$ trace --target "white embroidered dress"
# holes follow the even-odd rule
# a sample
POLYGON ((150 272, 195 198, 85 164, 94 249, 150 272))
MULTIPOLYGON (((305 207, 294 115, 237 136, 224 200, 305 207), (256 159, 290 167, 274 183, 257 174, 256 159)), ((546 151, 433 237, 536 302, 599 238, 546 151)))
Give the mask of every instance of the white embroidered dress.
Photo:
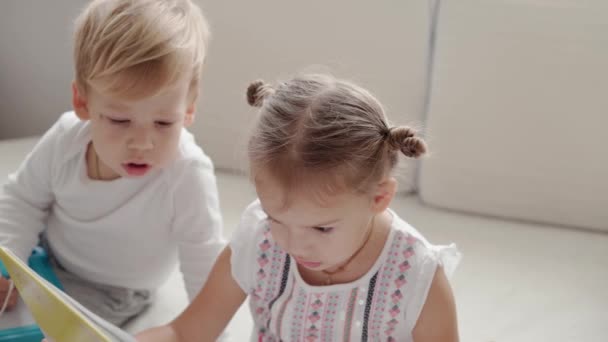
POLYGON ((350 283, 325 286, 312 286, 303 281, 293 259, 273 241, 266 216, 257 200, 247 208, 230 244, 232 252, 231 260, 233 277, 249 297, 254 323, 251 341, 412 341, 412 332, 426 299, 437 266, 441 264, 449 277, 461 258, 455 246, 434 246, 427 242, 420 233, 392 212, 393 216, 392 228, 380 256, 371 269, 361 278, 350 283))

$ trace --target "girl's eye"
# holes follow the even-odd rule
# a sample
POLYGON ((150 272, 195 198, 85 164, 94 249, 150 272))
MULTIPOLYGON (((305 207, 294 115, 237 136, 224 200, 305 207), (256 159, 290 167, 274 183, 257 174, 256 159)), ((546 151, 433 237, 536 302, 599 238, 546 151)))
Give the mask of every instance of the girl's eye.
POLYGON ((131 121, 127 119, 116 119, 108 118, 109 120, 112 124, 121 125, 127 124, 131 121))
POLYGON ((332 227, 312 227, 316 230, 322 233, 327 233, 331 232, 334 228, 332 227))
POLYGON ((173 123, 171 122, 162 121, 158 121, 155 123, 159 126, 164 127, 169 127, 173 125, 173 123))

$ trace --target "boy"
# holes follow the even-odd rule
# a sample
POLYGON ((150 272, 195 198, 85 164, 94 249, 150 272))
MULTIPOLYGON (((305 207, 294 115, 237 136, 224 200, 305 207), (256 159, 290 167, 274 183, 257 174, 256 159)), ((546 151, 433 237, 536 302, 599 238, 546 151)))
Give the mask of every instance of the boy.
MULTIPOLYGON (((0 245, 9 247, 25 261, 40 239, 50 255, 55 270, 67 293, 105 319, 120 326, 139 314, 151 303, 155 289, 165 281, 179 260, 189 298, 193 299, 203 284, 217 255, 223 246, 218 195, 212 163, 184 128, 193 122, 201 72, 209 35, 206 22, 200 9, 190 0, 95 0, 86 7, 76 22, 74 55, 75 61, 75 79, 72 86, 74 111, 65 113, 42 138, 0 192, 0 245)), ((4 301, 9 284, 6 279, 0 279, 0 304, 4 301)), ((13 307, 16 298, 10 298, 13 307)))

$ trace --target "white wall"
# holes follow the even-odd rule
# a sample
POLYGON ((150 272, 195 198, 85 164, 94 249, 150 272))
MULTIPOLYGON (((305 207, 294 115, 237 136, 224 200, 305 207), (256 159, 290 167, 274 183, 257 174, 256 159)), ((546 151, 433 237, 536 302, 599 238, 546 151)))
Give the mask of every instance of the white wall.
MULTIPOLYGON (((391 118, 397 122, 419 122, 424 100, 429 15, 427 0, 389 1, 353 1, 343 0, 321 1, 243 1, 199 0, 212 26, 213 39, 205 72, 198 119, 192 130, 219 168, 243 168, 242 153, 248 130, 253 120, 252 110, 243 99, 249 81, 260 78, 270 81, 301 71, 327 71, 362 83, 378 96, 385 105, 391 118), (328 68, 311 67, 325 64, 328 68)), ((42 133, 70 104, 70 82, 72 78, 71 33, 73 19, 86 0, 37 1, 33 0, 7 0, 0 7, 0 139, 42 133)))
POLYGON ((73 20, 86 1, 82 0, 41 1, 36 0, 8 0, 0 2, 0 139, 39 134, 45 131, 70 105, 70 84, 72 77, 72 58, 71 37, 73 20))

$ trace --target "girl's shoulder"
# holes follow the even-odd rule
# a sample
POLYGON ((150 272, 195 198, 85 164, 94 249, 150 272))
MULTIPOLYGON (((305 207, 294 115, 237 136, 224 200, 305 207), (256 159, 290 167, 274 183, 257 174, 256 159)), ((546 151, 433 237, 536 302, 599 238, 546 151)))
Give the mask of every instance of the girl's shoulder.
POLYGON ((242 214, 238 225, 232 236, 232 240, 239 243, 254 243, 254 240, 257 240, 268 234, 265 232, 268 230, 267 217, 261 206, 260 201, 256 199, 251 203, 247 207, 242 214))
POLYGON ((282 263, 287 257, 286 253, 279 248, 274 242, 270 233, 267 217, 258 199, 249 205, 242 214, 240 221, 230 240, 232 276, 244 291, 248 293, 252 292, 256 285, 261 272, 266 268, 275 266, 268 263, 282 263))
POLYGON ((461 259, 461 254, 455 244, 443 245, 437 245, 429 242, 423 234, 392 211, 393 221, 391 228, 394 232, 393 244, 399 246, 396 248, 408 251, 405 255, 407 255, 410 263, 423 264, 435 264, 433 269, 438 265, 442 266, 449 278, 461 259))
POLYGON ((400 310, 405 314, 405 325, 409 332, 413 329, 423 307, 436 273, 440 267, 449 279, 462 257, 455 244, 445 245, 435 245, 428 241, 419 231, 392 212, 394 218, 392 226, 393 236, 391 249, 385 262, 385 266, 379 276, 379 283, 384 284, 386 288, 385 291, 395 298, 402 298, 400 310))

